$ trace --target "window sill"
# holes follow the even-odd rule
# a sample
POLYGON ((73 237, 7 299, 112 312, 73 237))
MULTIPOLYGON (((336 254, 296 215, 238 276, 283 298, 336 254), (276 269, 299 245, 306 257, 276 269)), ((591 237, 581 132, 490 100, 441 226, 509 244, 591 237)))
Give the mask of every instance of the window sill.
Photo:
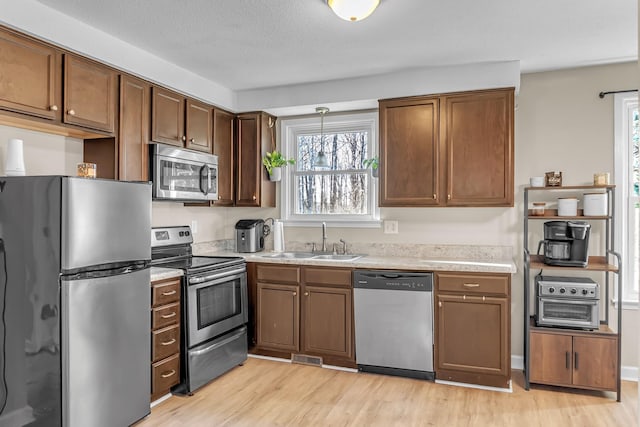
POLYGON ((382 220, 369 220, 349 221, 341 220, 319 219, 315 219, 311 220, 284 220, 283 222, 286 227, 320 227, 324 221, 329 227, 346 228, 382 228, 382 220))

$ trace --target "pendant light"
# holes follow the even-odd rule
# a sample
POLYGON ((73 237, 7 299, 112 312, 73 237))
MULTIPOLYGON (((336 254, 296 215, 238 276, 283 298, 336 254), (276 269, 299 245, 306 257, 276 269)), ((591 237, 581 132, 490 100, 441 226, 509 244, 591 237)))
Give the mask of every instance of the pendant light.
POLYGON ((328 6, 333 10, 336 15, 345 20, 354 22, 362 20, 368 17, 376 9, 379 4, 380 0, 327 0, 328 6))
POLYGON ((328 160, 326 155, 324 152, 324 142, 323 125, 324 115, 329 112, 329 108, 325 107, 317 107, 316 112, 320 114, 321 119, 320 146, 320 150, 316 157, 314 164, 314 167, 318 169, 325 169, 329 168, 328 160))

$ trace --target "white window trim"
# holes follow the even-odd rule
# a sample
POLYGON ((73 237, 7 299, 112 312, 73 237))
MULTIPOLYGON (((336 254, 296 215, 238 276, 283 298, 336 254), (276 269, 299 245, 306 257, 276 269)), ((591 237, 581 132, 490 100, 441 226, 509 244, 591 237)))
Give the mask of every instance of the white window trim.
MULTIPOLYGON (((294 179, 292 177, 292 167, 283 169, 280 195, 281 201, 281 217, 286 226, 309 227, 318 226, 323 222, 329 223, 334 227, 369 228, 381 228, 381 223, 378 202, 378 179, 374 179, 371 175, 371 168, 368 169, 370 186, 369 199, 369 209, 370 215, 304 215, 306 216, 292 214, 293 206, 294 179)), ((325 116, 324 121, 324 134, 342 130, 349 130, 357 127, 370 129, 370 147, 371 157, 377 153, 377 145, 378 115, 376 111, 350 114, 325 116)), ((282 154, 287 158, 295 158, 294 146, 296 133, 318 131, 320 124, 320 116, 312 117, 292 119, 285 119, 281 121, 281 128, 282 154)))
MULTIPOLYGON (((623 263, 622 268, 623 293, 622 298, 622 307, 628 309, 639 309, 638 294, 624 287, 624 283, 630 283, 633 279, 633 273, 630 260, 639 255, 630 247, 628 237, 629 233, 626 226, 630 204, 635 202, 628 197, 632 178, 631 175, 628 151, 630 144, 629 119, 629 110, 638 106, 638 98, 637 93, 617 93, 614 97, 614 180, 616 184, 615 195, 615 218, 616 223, 615 238, 615 250, 621 254, 623 263)), ((615 286, 614 300, 616 307, 619 299, 617 293, 617 286, 615 286)))

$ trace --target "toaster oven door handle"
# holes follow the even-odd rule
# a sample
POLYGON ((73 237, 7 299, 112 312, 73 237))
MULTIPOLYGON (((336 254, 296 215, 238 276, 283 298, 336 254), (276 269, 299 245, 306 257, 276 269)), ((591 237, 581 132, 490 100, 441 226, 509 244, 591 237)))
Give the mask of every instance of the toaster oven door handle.
POLYGON ((216 273, 204 276, 200 276, 190 277, 189 280, 189 284, 198 284, 222 278, 228 279, 235 275, 242 274, 246 272, 246 268, 244 266, 235 270, 220 272, 222 273, 216 273))

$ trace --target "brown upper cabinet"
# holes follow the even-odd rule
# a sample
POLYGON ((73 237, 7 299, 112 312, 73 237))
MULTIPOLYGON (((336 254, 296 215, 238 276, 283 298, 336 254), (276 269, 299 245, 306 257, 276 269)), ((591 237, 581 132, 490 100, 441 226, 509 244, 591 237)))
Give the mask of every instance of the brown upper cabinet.
POLYGON ((119 172, 118 176, 119 180, 136 181, 148 181, 148 164, 149 152, 148 148, 150 115, 150 84, 134 77, 122 75, 120 82, 120 108, 118 142, 119 146, 118 155, 119 172))
POLYGON ((275 144, 274 134, 275 130, 275 118, 263 112, 255 112, 253 113, 245 113, 237 115, 237 153, 236 196, 235 202, 236 206, 264 207, 275 207, 275 183, 270 181, 267 173, 262 163, 262 157, 267 151, 271 151, 275 144))
POLYGON ((232 206, 234 203, 234 181, 235 165, 234 160, 235 144, 234 139, 235 135, 234 128, 234 123, 235 115, 226 111, 215 108, 213 111, 213 154, 218 156, 218 200, 212 203, 216 206, 232 206))
POLYGON ((379 102, 380 126, 380 206, 513 206, 513 176, 514 88, 507 88, 383 100, 379 102))
POLYGON ((64 64, 64 107, 63 122, 112 134, 115 132, 115 124, 117 92, 117 74, 114 70, 92 61, 65 53, 64 64))
POLYGON ((2 68, 0 82, 0 109, 29 115, 45 119, 60 121, 62 109, 62 95, 61 88, 62 78, 61 53, 56 49, 28 38, 20 36, 6 30, 0 29, 0 63, 2 68))
POLYGON ((211 153, 212 149, 212 130, 211 107, 205 104, 187 98, 177 93, 158 87, 152 87, 152 108, 151 139, 156 142, 168 144, 211 153))

